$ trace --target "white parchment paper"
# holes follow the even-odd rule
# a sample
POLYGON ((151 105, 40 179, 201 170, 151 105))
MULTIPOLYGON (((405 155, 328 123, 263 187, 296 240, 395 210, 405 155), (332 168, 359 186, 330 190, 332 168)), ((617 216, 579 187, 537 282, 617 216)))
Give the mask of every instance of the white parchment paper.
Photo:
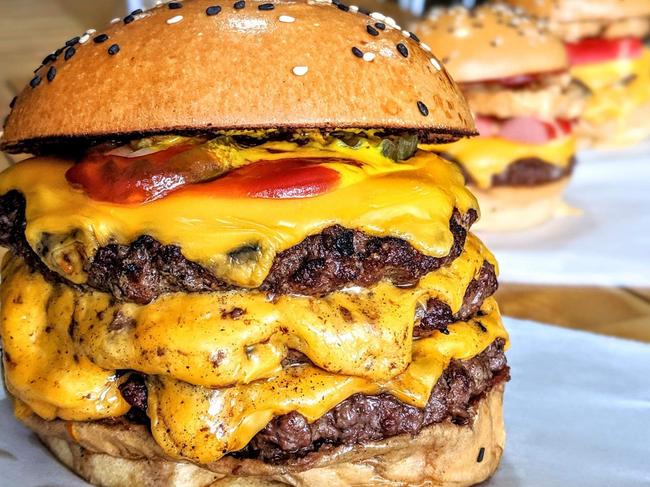
MULTIPOLYGON (((490 487, 505 486, 555 487, 568 486, 611 487, 615 486, 642 487, 650 484, 650 345, 506 318, 506 324, 511 333, 512 345, 507 354, 512 370, 512 380, 506 388, 505 410, 508 436, 505 454, 497 474, 486 484, 490 487)), ((0 485, 28 487, 75 487, 87 485, 57 463, 28 431, 15 421, 4 393, 0 391, 0 485)))
POLYGON ((627 150, 609 151, 589 151, 580 153, 573 180, 568 189, 566 199, 571 206, 582 211, 580 215, 559 218, 534 229, 517 233, 501 234, 478 234, 495 254, 501 269, 500 281, 546 284, 650 286, 650 142, 627 150))

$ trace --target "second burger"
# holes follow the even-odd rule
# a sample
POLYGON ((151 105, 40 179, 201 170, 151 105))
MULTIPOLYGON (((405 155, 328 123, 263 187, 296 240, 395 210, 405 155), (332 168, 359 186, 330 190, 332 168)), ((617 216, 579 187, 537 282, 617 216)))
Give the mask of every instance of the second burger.
POLYGON ((462 89, 475 116, 481 137, 461 140, 455 143, 426 147, 459 164, 481 205, 482 213, 481 228, 491 231, 512 231, 536 226, 562 212, 565 207, 562 196, 573 170, 576 146, 572 129, 573 121, 580 116, 584 106, 584 91, 571 80, 567 54, 562 42, 545 31, 541 25, 514 9, 501 5, 491 5, 473 10, 458 7, 434 10, 428 19, 419 25, 418 35, 436 51, 462 89))

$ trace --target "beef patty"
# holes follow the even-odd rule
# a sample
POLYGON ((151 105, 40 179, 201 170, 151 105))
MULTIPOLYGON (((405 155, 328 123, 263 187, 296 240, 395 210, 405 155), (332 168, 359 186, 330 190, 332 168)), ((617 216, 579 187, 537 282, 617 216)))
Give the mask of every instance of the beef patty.
MULTIPOLYGON (((553 182, 572 174, 576 161, 574 156, 567 167, 562 167, 552 164, 538 158, 525 158, 516 160, 507 166, 505 170, 498 174, 492 175, 491 186, 535 186, 553 182)), ((475 182, 471 176, 459 161, 447 153, 439 153, 440 156, 458 165, 465 178, 467 184, 474 184, 475 182)))
MULTIPOLYGON (((260 289, 271 294, 284 294, 323 295, 350 285, 368 286, 386 278, 398 286, 414 286, 422 276, 451 262, 461 254, 469 227, 477 218, 477 212, 471 210, 463 216, 456 210, 450 220, 450 228, 454 238, 452 248, 447 256, 440 258, 423 255, 404 240, 390 237, 374 237, 360 231, 347 229, 338 225, 332 226, 277 255, 260 289)), ((87 287, 110 293, 120 300, 146 304, 165 292, 203 292, 231 289, 230 285, 199 264, 185 258, 179 246, 162 244, 150 236, 144 235, 129 244, 111 244, 100 248, 85 267, 88 274, 87 287)), ((11 191, 0 197, 0 245, 6 246, 50 280, 63 281, 70 286, 74 285, 48 269, 25 239, 25 198, 18 191, 11 191)), ((232 253, 234 258, 252 249, 240 249, 232 253)))
MULTIPOLYGON (((437 382, 424 409, 403 403, 389 394, 370 395, 356 394, 346 399, 311 424, 300 413, 294 412, 274 418, 264 429, 257 433, 245 448, 231 454, 239 458, 254 458, 273 463, 284 463, 329 446, 348 445, 380 440, 402 434, 416 435, 424 428, 432 424, 448 420, 460 425, 468 424, 474 413, 473 405, 496 384, 509 380, 509 371, 503 349, 505 341, 497 339, 483 352, 469 360, 452 360, 437 382)), ((146 407, 147 393, 144 379, 138 374, 132 374, 120 388, 125 400, 133 407, 126 419, 141 421, 144 416, 143 411, 146 407)))

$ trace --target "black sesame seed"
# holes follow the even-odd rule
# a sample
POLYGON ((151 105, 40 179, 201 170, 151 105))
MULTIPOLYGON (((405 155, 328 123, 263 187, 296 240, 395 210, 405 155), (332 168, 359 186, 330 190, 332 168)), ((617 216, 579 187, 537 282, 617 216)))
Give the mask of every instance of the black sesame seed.
POLYGON ((410 32, 410 37, 414 40, 419 43, 420 42, 421 42, 419 38, 412 32, 410 32))
POLYGON ((365 15, 369 16, 371 12, 367 9, 363 7, 358 7, 358 12, 365 15))
POLYGON ((52 66, 48 69, 46 76, 49 83, 53 81, 55 77, 57 72, 56 67, 52 66))
POLYGON ((350 8, 346 5, 342 3, 339 3, 335 6, 337 6, 337 8, 345 12, 348 12, 350 8))
POLYGON ((74 47, 69 47, 65 50, 64 57, 65 61, 69 60, 69 59, 75 55, 76 51, 74 47))
POLYGON ((367 25, 366 29, 369 34, 373 36, 378 36, 379 34, 379 33, 375 28, 370 25, 367 25))
POLYGON ((67 46, 72 46, 76 45, 79 42, 80 38, 81 37, 77 36, 65 42, 66 47, 67 46))
POLYGON ((57 58, 64 50, 64 48, 58 48, 54 53, 54 54, 57 58))
POLYGON ((429 115, 429 111, 427 106, 421 101, 417 101, 417 106, 420 112, 423 116, 427 116, 429 115))
POLYGON ((57 56, 53 53, 52 53, 47 56, 46 56, 42 62, 43 65, 48 64, 46 63, 52 62, 56 60, 58 56, 57 56))
POLYGON ((406 46, 402 43, 398 43, 396 46, 398 52, 404 57, 408 57, 408 50, 406 46))
POLYGON ((233 6, 236 10, 243 9, 245 6, 245 0, 240 0, 236 2, 235 2, 233 6))
POLYGON ((17 96, 14 96, 9 105, 10 108, 13 109, 15 105, 17 100, 17 96))
POLYGON ((179 9, 183 7, 183 4, 180 2, 171 2, 169 3, 168 4, 168 8, 173 10, 175 9, 179 9))
POLYGON ((439 329, 440 332, 445 335, 449 335, 450 333, 450 332, 446 327, 444 328, 439 329))
POLYGON ((206 9, 206 14, 209 16, 213 16, 219 14, 221 11, 221 7, 219 6, 211 6, 206 9))
POLYGON ((99 34, 98 36, 94 37, 93 41, 98 44, 101 43, 102 43, 109 39, 109 36, 105 34, 99 34))
POLYGON ((137 9, 135 10, 134 10, 129 14, 133 16, 138 15, 143 13, 143 9, 137 9))
POLYGON ((377 29, 381 30, 385 30, 386 27, 384 23, 380 22, 377 22, 374 24, 377 29))
POLYGON ((114 44, 109 47, 108 52, 109 55, 113 55, 117 54, 120 50, 120 48, 118 44, 114 44))
POLYGON ((356 57, 361 58, 363 57, 363 53, 360 49, 356 47, 352 47, 352 52, 356 57))
POLYGON ((36 88, 41 82, 41 80, 40 76, 36 75, 35 77, 31 79, 29 83, 32 88, 36 88))
POLYGON ((483 461, 485 452, 485 448, 483 447, 481 447, 478 454, 477 459, 477 463, 481 463, 483 461))
POLYGON ((274 4, 270 3, 263 3, 265 4, 261 4, 258 6, 258 10, 265 11, 269 11, 274 9, 274 4))
POLYGON ((482 322, 478 321, 477 322, 478 326, 481 331, 485 333, 486 331, 487 333, 487 328, 484 326, 482 322))
POLYGON ((131 23, 135 20, 135 17, 132 15, 127 15, 123 20, 124 24, 127 25, 131 23))

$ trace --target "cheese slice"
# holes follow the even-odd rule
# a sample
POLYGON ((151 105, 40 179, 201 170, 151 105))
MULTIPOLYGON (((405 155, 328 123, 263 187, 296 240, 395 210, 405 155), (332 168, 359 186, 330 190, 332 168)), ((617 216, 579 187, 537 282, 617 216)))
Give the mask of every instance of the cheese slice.
POLYGON ((312 422, 324 415, 327 411, 355 393, 374 394, 386 392, 416 407, 424 407, 434 386, 451 359, 467 359, 478 354, 497 338, 507 338, 495 300, 491 297, 483 305, 484 316, 449 326, 449 336, 438 332, 430 337, 417 341, 413 348, 413 362, 403 374, 390 381, 372 381, 362 378, 329 373, 310 365, 302 365, 286 368, 270 379, 227 388, 211 389, 195 386, 169 378, 154 377, 148 378, 149 412, 153 437, 168 455, 206 464, 218 460, 226 453, 243 448, 273 417, 296 411, 312 422))
POLYGON ((420 146, 424 149, 448 154, 459 162, 479 188, 486 189, 492 186, 492 178, 506 170, 512 163, 520 159, 531 158, 538 158, 550 164, 564 168, 568 167, 576 151, 575 137, 571 135, 553 139, 544 144, 530 144, 508 140, 498 137, 478 137, 471 139, 462 139, 456 142, 448 144, 428 145, 420 146))
POLYGON ((428 153, 420 152, 407 161, 396 163, 384 157, 379 148, 365 141, 355 150, 340 142, 326 145, 313 142, 303 146, 288 142, 272 142, 250 149, 242 149, 242 157, 252 161, 297 157, 340 157, 353 159, 361 164, 333 162, 326 165, 341 174, 341 182, 337 188, 318 196, 296 199, 273 199, 217 196, 188 187, 146 204, 120 205, 91 200, 82 190, 71 188, 64 176, 72 162, 50 158, 37 158, 19 163, 0 174, 0 195, 14 188, 26 196, 26 236, 30 245, 50 268, 76 283, 84 283, 87 278, 84 263, 91 259, 99 247, 112 243, 128 244, 141 235, 148 234, 165 244, 179 244, 185 257, 200 263, 228 282, 242 287, 258 287, 267 275, 276 254, 335 224, 361 230, 375 236, 391 236, 404 239, 424 254, 439 257, 447 255, 454 241, 448 224, 455 208, 464 213, 477 207, 476 200, 466 188, 455 166, 428 153))
POLYGON ((77 352, 69 334, 75 323, 71 318, 74 307, 74 292, 69 288, 62 286, 53 286, 46 282, 40 274, 28 270, 22 260, 6 255, 2 271, 3 280, 0 290, 0 337, 4 346, 3 359, 6 386, 10 393, 26 404, 37 414, 45 419, 88 420, 124 415, 130 407, 123 399, 118 389, 120 381, 113 370, 105 370, 92 363, 90 359, 77 352))
MULTIPOLYGON (((592 124, 598 125, 607 123, 613 120, 620 121, 619 131, 624 132, 628 128, 626 122, 627 117, 643 105, 650 102, 650 49, 644 49, 643 55, 636 59, 627 59, 576 66, 571 69, 572 75, 592 90, 592 94, 588 99, 586 108, 583 114, 583 119, 592 124), (631 75, 635 77, 629 82, 625 84, 620 82, 631 75)), ((611 133, 608 137, 616 138, 619 134, 611 133)))

